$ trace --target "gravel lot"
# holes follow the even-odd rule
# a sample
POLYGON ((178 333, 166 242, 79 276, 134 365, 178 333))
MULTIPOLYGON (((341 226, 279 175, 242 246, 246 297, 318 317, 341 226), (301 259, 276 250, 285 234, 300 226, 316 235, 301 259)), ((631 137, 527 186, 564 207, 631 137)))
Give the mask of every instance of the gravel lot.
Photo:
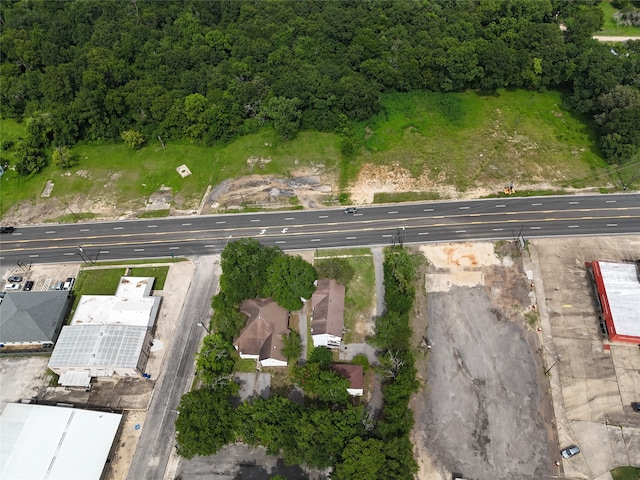
POLYGON ((414 434, 418 456, 428 455, 428 459, 421 458, 421 478, 450 478, 450 472, 458 472, 473 480, 539 479, 555 473, 555 455, 551 449, 556 443, 546 426, 551 420, 551 403, 545 387, 535 329, 526 326, 523 313, 531 310, 530 286, 519 262, 507 256, 501 260, 493 252, 493 244, 428 246, 422 249, 430 262, 427 280, 428 358, 418 360, 418 369, 427 383, 412 404, 416 415, 416 428, 414 434), (427 463, 431 472, 425 472, 427 463))

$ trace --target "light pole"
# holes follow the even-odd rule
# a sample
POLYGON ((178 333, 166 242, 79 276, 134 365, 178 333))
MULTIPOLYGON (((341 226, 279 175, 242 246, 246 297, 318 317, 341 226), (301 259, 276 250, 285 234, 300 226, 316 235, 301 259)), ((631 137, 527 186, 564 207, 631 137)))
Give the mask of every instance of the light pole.
POLYGON ((203 327, 207 333, 209 336, 211 332, 210 331, 203 322, 197 322, 197 325, 203 327))

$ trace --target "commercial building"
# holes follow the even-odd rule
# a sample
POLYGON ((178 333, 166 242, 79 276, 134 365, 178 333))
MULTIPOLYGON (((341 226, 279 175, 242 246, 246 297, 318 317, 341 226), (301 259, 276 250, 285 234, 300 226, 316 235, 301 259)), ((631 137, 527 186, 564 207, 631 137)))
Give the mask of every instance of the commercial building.
POLYGON ((91 377, 110 377, 114 375, 125 376, 142 376, 150 353, 153 337, 146 327, 123 325, 70 325, 63 328, 53 351, 48 365, 50 369, 60 376, 59 383, 66 386, 88 386, 91 377))
POLYGON ((592 272, 598 301, 605 327, 610 341, 640 344, 640 263, 621 263, 601 261, 594 261, 586 265, 592 272))
POLYGON ((151 330, 156 321, 162 298, 151 295, 154 279, 153 277, 122 277, 116 291, 115 295, 83 295, 78 304, 71 323, 73 325, 87 325, 104 324, 145 326, 151 330))
POLYGON ((65 291, 46 291, 42 292, 6 292, 0 304, 0 350, 5 351, 26 351, 52 347, 56 341, 71 307, 73 299, 71 292, 65 291))
POLYGON ((107 462, 120 426, 122 415, 118 414, 51 406, 11 403, 6 405, 0 417, 0 477, 4 480, 97 480, 104 478, 107 462))

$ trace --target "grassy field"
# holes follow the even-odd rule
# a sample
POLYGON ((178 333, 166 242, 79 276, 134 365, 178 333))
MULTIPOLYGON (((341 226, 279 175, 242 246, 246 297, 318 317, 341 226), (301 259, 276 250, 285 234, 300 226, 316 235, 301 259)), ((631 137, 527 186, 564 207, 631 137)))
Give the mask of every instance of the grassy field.
POLYGON ((610 472, 613 480, 640 480, 640 468, 634 467, 620 467, 615 469, 610 472))
MULTIPOLYGON (((413 92, 383 96, 384 112, 355 126, 363 146, 350 162, 341 162, 338 136, 332 133, 302 132, 291 142, 280 141, 270 127, 223 145, 206 147, 185 142, 168 141, 165 149, 156 141, 151 141, 139 151, 134 151, 122 144, 78 144, 72 150, 81 162, 67 172, 51 164, 39 175, 24 178, 9 170, 0 180, 0 216, 18 201, 37 203, 48 179, 55 183, 51 196, 61 204, 75 200, 74 204, 100 204, 121 212, 142 209, 148 197, 163 185, 172 187, 174 208, 188 210, 197 208, 208 185, 216 185, 223 180, 251 174, 290 174, 297 168, 312 166, 331 172, 350 172, 340 183, 348 185, 362 164, 397 165, 405 168, 416 178, 425 175, 438 185, 450 185, 461 191, 477 187, 503 185, 511 181, 518 185, 529 183, 547 183, 556 188, 567 187, 603 186, 608 179, 604 163, 598 154, 593 133, 583 121, 562 108, 563 99, 560 93, 500 90, 494 94, 413 92), (183 178, 175 170, 185 163, 193 174, 183 178), (350 167, 339 169, 339 163, 349 163, 350 167)), ((16 140, 24 135, 23 125, 4 119, 0 121, 0 140, 16 140)), ((57 221, 66 222, 94 218, 86 211, 67 212, 63 206, 57 221)), ((379 198, 375 201, 396 201, 436 194, 432 192, 417 192, 398 197, 379 198)), ((2 152, 3 158, 11 158, 11 152, 2 152)))
MULTIPOLYGON (((80 143, 71 150, 80 160, 77 166, 65 171, 54 165, 47 166, 38 176, 22 177, 10 170, 1 178, 0 203, 0 216, 17 201, 38 200, 48 179, 56 183, 50 198, 68 199, 80 195, 109 205, 114 204, 118 210, 141 208, 148 197, 163 185, 172 188, 176 209, 192 209, 197 207, 208 185, 216 185, 224 179, 253 174, 289 174, 295 168, 308 165, 320 165, 329 170, 335 169, 339 158, 339 138, 333 134, 314 132, 302 132, 291 142, 281 142, 269 127, 259 133, 240 138, 226 145, 208 147, 182 142, 166 141, 166 148, 162 148, 159 142, 152 142, 138 151, 133 151, 123 144, 94 144, 80 143), (175 169, 185 163, 192 173, 183 179, 175 169), (248 159, 262 159, 251 166, 248 159)), ((15 140, 24 135, 23 127, 12 120, 3 119, 0 124, 0 140, 15 140)), ((66 214, 57 221, 74 221, 73 214, 66 214)), ((83 212, 73 212, 84 219, 83 212)))
MULTIPOLYGON (((594 135, 581 120, 563 109, 561 95, 556 92, 543 93, 520 90, 512 91, 501 90, 490 96, 472 92, 446 94, 425 92, 387 95, 382 99, 386 110, 360 127, 365 140, 365 151, 360 160, 382 165, 396 164, 409 170, 414 177, 426 174, 438 183, 453 185, 461 191, 478 186, 513 181, 519 184, 533 182, 551 182, 581 187, 587 184, 579 180, 605 165, 594 147, 594 135)), ((595 178, 592 182, 599 185, 602 178, 595 178)))
POLYGON ((640 36, 640 27, 631 26, 629 27, 618 27, 612 15, 618 11, 618 10, 613 7, 609 1, 602 1, 599 5, 604 13, 604 25, 602 30, 597 33, 601 35, 622 36, 640 36))

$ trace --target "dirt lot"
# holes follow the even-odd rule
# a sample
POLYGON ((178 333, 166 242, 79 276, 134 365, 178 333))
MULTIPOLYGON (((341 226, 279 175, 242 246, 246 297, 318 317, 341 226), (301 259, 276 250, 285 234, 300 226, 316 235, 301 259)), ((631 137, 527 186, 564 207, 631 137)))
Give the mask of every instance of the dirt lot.
POLYGON ((542 376, 537 334, 534 328, 529 327, 524 314, 532 310, 532 292, 518 250, 504 246, 502 259, 496 255, 492 243, 429 245, 421 248, 429 263, 426 281, 428 328, 426 332, 427 357, 419 358, 417 364, 420 374, 426 381, 424 389, 412 402, 416 420, 414 442, 421 467, 420 478, 449 480, 451 472, 459 472, 472 479, 542 478, 553 473, 555 467, 550 445, 556 444, 546 425, 552 421, 551 404, 542 376))

